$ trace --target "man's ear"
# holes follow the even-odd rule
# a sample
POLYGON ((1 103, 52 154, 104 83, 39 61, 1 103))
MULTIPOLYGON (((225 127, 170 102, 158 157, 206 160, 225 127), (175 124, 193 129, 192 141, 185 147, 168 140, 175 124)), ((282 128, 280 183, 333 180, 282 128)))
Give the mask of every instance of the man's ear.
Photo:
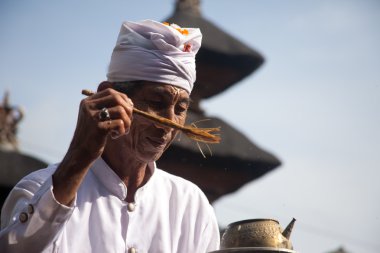
POLYGON ((108 88, 112 88, 112 83, 111 83, 107 81, 102 81, 104 82, 100 83, 97 89, 97 92, 99 92, 108 88))

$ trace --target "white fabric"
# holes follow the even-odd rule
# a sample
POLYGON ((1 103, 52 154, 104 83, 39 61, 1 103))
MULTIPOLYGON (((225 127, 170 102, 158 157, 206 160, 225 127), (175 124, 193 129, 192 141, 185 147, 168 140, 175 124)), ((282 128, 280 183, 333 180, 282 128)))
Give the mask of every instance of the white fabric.
POLYGON ((187 32, 183 34, 176 29, 182 29, 175 25, 168 25, 150 20, 145 20, 138 22, 132 22, 128 21, 123 23, 118 37, 117 42, 112 54, 107 77, 109 82, 119 82, 141 80, 152 81, 174 85, 185 89, 190 93, 196 79, 195 56, 201 46, 202 34, 198 28, 184 28, 187 32))
POLYGON ((12 191, 3 208, 1 219, 0 246, 1 252, 49 252, 70 253, 74 252, 89 253, 127 252, 132 246, 138 253, 149 252, 176 252, 195 253, 216 250, 219 246, 219 232, 214 212, 203 193, 194 184, 181 178, 169 174, 154 167, 154 163, 149 165, 154 171, 153 176, 143 187, 139 188, 135 196, 135 210, 131 212, 127 211, 127 204, 124 200, 127 194, 127 189, 121 180, 106 164, 102 159, 98 159, 86 176, 78 192, 72 207, 65 207, 56 202, 53 196, 51 175, 55 171, 56 166, 35 172, 22 179, 12 191), (28 203, 34 207, 34 212, 28 215, 28 220, 24 223, 19 222, 19 214, 27 211, 28 203))

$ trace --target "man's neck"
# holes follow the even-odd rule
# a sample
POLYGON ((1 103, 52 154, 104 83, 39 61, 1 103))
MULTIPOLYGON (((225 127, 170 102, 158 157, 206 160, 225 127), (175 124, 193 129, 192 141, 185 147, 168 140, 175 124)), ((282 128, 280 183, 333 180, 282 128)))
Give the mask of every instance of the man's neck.
POLYGON ((127 195, 126 202, 135 202, 134 197, 137 189, 145 185, 152 175, 151 169, 149 168, 148 164, 125 156, 119 157, 113 153, 112 155, 105 153, 101 156, 111 169, 117 174, 127 187, 127 195))

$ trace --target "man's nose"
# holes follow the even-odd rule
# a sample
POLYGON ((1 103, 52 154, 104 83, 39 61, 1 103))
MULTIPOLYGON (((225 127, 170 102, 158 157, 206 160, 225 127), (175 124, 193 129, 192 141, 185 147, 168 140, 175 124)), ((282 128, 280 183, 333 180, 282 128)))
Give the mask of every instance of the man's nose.
MULTIPOLYGON (((169 120, 174 121, 175 121, 175 113, 173 108, 167 108, 163 110, 162 109, 159 113, 158 111, 158 115, 169 120)), ((171 130, 173 128, 160 124, 156 124, 157 127, 167 130, 171 130)))
POLYGON ((173 121, 175 119, 175 115, 174 108, 170 107, 166 108, 160 111, 159 114, 160 116, 173 121))

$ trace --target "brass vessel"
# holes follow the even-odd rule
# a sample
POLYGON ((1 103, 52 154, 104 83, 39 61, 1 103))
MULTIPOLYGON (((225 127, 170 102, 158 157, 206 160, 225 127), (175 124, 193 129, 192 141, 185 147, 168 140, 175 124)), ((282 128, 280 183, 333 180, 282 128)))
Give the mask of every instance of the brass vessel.
POLYGON ((251 248, 253 247, 283 249, 292 250, 293 248, 291 241, 289 240, 293 226, 295 222, 294 217, 293 219, 286 228, 283 232, 278 221, 273 219, 256 219, 244 220, 236 222, 229 224, 222 237, 221 242, 221 249, 227 249, 247 247, 251 248))
POLYGON ((297 253, 296 251, 287 249, 272 248, 264 247, 241 247, 239 248, 233 248, 223 249, 215 251, 209 252, 210 253, 297 253))

